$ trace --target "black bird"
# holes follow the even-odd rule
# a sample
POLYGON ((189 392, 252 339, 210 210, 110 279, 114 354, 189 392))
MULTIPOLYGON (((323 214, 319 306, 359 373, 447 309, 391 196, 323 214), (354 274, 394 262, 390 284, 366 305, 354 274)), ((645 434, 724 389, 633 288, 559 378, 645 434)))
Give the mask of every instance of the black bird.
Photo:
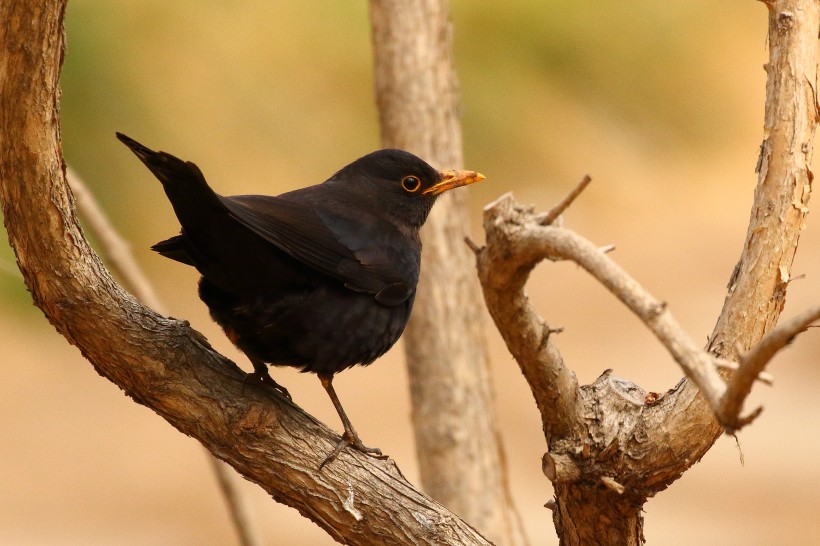
POLYGON ((294 367, 317 374, 345 427, 341 441, 321 465, 331 462, 346 445, 377 457, 381 451, 364 446, 346 415, 332 385, 334 374, 357 364, 368 365, 394 345, 405 328, 412 308, 420 269, 421 240, 418 233, 439 193, 484 179, 474 171, 438 171, 406 150, 385 149, 370 153, 341 169, 323 183, 274 196, 248 195, 221 197, 210 188, 198 166, 167 153, 153 151, 119 132, 116 137, 129 147, 161 182, 181 225, 181 233, 151 247, 165 257, 194 267, 200 272, 199 295, 227 336, 252 361, 254 373, 247 375, 271 386, 290 399, 288 392, 270 377, 266 364, 294 367))

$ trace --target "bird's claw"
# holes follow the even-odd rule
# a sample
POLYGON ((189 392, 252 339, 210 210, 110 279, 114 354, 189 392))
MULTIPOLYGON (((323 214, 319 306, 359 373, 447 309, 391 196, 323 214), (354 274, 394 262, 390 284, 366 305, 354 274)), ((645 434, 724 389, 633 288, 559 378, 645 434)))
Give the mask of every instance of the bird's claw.
POLYGON ((248 381, 254 381, 267 386, 273 389, 288 400, 292 402, 292 398, 287 389, 275 381, 267 372, 255 372, 257 371, 246 374, 242 384, 242 393, 244 394, 245 387, 248 381))
POLYGON ((335 447, 325 458, 319 467, 320 471, 328 464, 334 461, 345 447, 351 447, 369 456, 379 459, 387 459, 388 455, 383 455, 379 448, 373 448, 365 446, 357 435, 349 435, 346 431, 335 447))

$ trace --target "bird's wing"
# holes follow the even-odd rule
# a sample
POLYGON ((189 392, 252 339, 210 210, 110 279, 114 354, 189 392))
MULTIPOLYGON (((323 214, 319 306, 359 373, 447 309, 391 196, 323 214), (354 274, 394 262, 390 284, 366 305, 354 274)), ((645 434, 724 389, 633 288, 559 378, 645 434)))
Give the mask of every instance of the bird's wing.
POLYGON ((300 200, 266 196, 245 195, 220 198, 232 217, 248 228, 299 261, 327 275, 338 279, 351 290, 374 294, 376 299, 386 305, 397 305, 407 300, 412 294, 418 279, 419 267, 416 255, 412 252, 402 252, 401 235, 394 227, 371 217, 363 217, 361 213, 345 214, 325 206, 300 200))

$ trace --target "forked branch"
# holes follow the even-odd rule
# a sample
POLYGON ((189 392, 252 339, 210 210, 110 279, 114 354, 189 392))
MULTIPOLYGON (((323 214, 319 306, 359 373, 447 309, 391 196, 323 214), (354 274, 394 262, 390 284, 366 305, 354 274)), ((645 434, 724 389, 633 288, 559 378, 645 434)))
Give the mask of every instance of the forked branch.
POLYGON ((750 421, 739 418, 740 409, 752 386, 772 357, 796 335, 820 316, 820 308, 814 308, 774 330, 742 358, 735 376, 727 387, 717 370, 733 366, 697 346, 675 319, 665 303, 657 299, 594 244, 571 230, 543 224, 545 217, 515 203, 509 193, 485 208, 486 247, 478 251, 478 265, 488 307, 509 348, 520 364, 540 407, 549 408, 542 416, 546 430, 564 430, 577 424, 578 417, 572 414, 576 386, 573 374, 565 366, 549 335, 550 329, 530 306, 524 292, 524 285, 532 268, 542 259, 569 260, 581 266, 631 310, 656 337, 699 389, 722 425, 731 432, 750 421))

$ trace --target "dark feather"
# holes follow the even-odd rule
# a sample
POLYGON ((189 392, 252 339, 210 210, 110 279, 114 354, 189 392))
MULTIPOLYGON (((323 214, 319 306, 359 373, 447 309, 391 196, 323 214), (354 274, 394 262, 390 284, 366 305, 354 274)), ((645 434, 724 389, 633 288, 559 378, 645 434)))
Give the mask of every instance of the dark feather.
POLYGON ((376 218, 368 212, 356 211, 352 214, 297 199, 300 194, 294 192, 279 197, 257 196, 222 197, 222 201, 232 216, 244 226, 301 262, 341 282, 354 291, 377 294, 390 287, 389 295, 385 295, 381 304, 395 305, 408 298, 418 279, 419 264, 414 255, 399 251, 408 244, 395 227, 376 218))

